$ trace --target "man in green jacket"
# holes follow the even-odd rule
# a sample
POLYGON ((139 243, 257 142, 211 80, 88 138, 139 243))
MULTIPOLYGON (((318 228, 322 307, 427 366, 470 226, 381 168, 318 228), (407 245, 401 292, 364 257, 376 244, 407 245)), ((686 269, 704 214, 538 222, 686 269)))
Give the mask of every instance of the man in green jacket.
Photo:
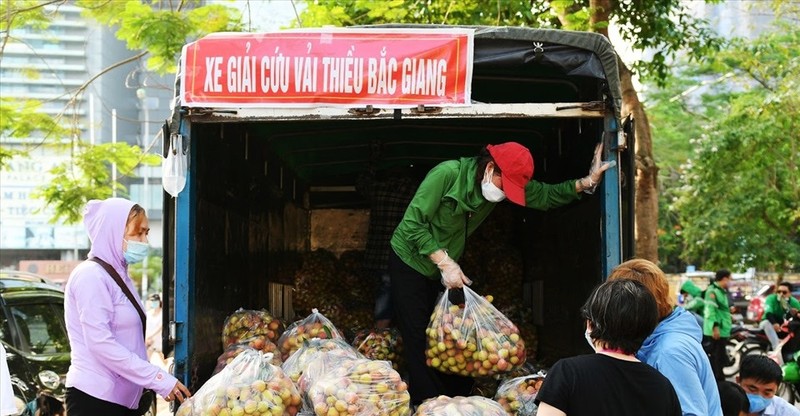
POLYGON ((780 341, 778 334, 781 330, 781 326, 788 317, 797 317, 800 306, 800 302, 792 296, 792 284, 788 282, 780 282, 777 286, 775 292, 766 297, 763 316, 759 326, 764 330, 771 344, 773 350, 777 348, 780 341))
POLYGON ((588 176, 555 184, 547 184, 532 180, 534 168, 531 152, 519 143, 509 142, 496 145, 487 145, 477 157, 446 161, 433 168, 419 186, 400 223, 392 236, 389 264, 395 320, 403 338, 405 359, 409 375, 409 390, 413 406, 427 399, 441 395, 456 396, 469 396, 473 379, 437 372, 426 365, 425 351, 427 344, 425 332, 438 296, 442 289, 439 282, 448 289, 456 289, 472 283, 456 262, 464 252, 466 240, 488 216, 498 202, 506 199, 515 204, 541 210, 562 206, 579 199, 582 193, 592 193, 611 163, 601 161, 602 145, 597 145, 588 176))
POLYGON ((680 293, 685 296, 690 296, 688 301, 684 300, 683 308, 694 315, 700 327, 703 328, 703 317, 705 306, 704 291, 694 284, 692 280, 688 280, 680 287, 680 293))
POLYGON ((714 281, 706 288, 703 332, 705 346, 717 381, 724 381, 723 368, 728 364, 726 345, 730 336, 732 320, 727 291, 731 280, 731 272, 725 269, 721 269, 716 272, 714 281))

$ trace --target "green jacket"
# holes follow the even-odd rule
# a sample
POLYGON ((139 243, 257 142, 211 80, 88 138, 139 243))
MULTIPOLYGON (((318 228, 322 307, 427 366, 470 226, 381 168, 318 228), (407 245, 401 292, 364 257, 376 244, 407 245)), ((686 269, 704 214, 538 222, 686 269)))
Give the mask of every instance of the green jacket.
POLYGON ((720 337, 725 338, 729 338, 732 324, 732 318, 729 305, 727 290, 721 287, 716 282, 712 282, 706 290, 705 299, 703 334, 710 337, 713 333, 713 327, 719 327, 720 337))
POLYGON ((681 290, 685 291, 691 296, 691 300, 687 302, 683 306, 685 310, 697 313, 697 314, 702 315, 704 314, 705 304, 702 294, 703 291, 690 280, 688 280, 681 286, 681 290))
POLYGON ((788 312, 792 308, 800 310, 800 302, 792 296, 790 295, 785 302, 785 305, 779 300, 777 294, 773 293, 766 297, 765 302, 764 312, 762 320, 768 320, 772 323, 782 324, 788 312))
MULTIPOLYGON (((445 249, 453 260, 458 260, 463 253, 467 237, 473 233, 495 207, 496 203, 489 202, 482 195, 479 183, 476 179, 477 157, 442 162, 431 170, 420 185, 391 239, 391 245, 396 254, 407 264, 420 273, 433 279, 439 279, 438 269, 427 256, 439 249, 445 249)), ((544 210, 565 205, 581 197, 575 190, 575 180, 570 180, 557 184, 547 184, 532 180, 526 186, 526 207, 544 210)))

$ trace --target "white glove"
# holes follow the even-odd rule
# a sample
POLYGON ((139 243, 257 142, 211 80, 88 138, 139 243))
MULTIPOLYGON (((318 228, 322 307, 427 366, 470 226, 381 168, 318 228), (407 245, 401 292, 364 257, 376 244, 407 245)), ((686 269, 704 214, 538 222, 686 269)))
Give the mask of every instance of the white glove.
POLYGON ((442 277, 441 282, 448 289, 461 288, 464 284, 471 285, 472 281, 466 277, 458 264, 448 256, 446 251, 442 250, 438 250, 430 255, 431 260, 436 264, 440 271, 442 277))
POLYGON ((589 175, 579 180, 584 193, 592 194, 601 180, 605 171, 616 165, 616 161, 605 162, 601 159, 603 147, 603 143, 601 142, 596 146, 590 170, 589 175))

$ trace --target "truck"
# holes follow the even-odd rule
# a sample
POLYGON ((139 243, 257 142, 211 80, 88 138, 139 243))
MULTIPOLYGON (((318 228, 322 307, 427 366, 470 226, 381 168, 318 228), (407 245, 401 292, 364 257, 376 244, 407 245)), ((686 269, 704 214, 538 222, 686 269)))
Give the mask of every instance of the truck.
MULTIPOLYGON (((551 184, 586 176, 596 144, 604 143, 603 160, 616 161, 594 192, 569 205, 548 211, 520 208, 503 201, 490 217, 505 227, 497 236, 519 253, 508 260, 516 262, 521 275, 513 288, 537 333, 537 343, 528 342, 542 362, 586 352, 580 308, 590 291, 621 261, 633 256, 634 183, 633 120, 620 118, 621 94, 616 53, 607 38, 595 33, 511 27, 384 25, 367 27, 211 35, 184 47, 172 115, 164 126, 165 154, 184 155, 187 163, 176 198, 164 193, 164 254, 163 258, 164 354, 174 354, 174 375, 195 390, 208 379, 221 352, 220 333, 226 316, 238 309, 265 309, 289 323, 298 318, 291 302, 297 258, 318 249, 342 250, 363 248, 368 205, 354 186, 369 165, 380 171, 406 165, 426 169, 446 160, 475 155, 486 144, 516 140, 534 154, 534 179, 551 184), (451 54, 436 55, 440 35, 458 38, 445 47, 451 54), (418 96, 398 96, 405 91, 418 96)), ((466 249, 483 252, 482 242, 466 249)), ((481 280, 465 266, 465 274, 481 280)))

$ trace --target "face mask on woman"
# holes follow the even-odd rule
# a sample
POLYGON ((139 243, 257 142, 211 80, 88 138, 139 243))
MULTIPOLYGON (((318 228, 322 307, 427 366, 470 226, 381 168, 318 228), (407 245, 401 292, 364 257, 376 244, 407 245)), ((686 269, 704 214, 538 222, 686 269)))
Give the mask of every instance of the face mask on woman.
POLYGON ((147 243, 132 241, 125 240, 127 244, 127 247, 123 254, 125 260, 128 265, 137 263, 142 262, 147 255, 148 254, 149 246, 147 243))
POLYGON ((592 350, 596 352, 596 348, 593 340, 590 335, 591 331, 587 328, 585 332, 585 338, 587 342, 592 349, 592 350))
POLYGON ((492 202, 500 202, 506 198, 505 193, 492 182, 493 174, 493 168, 487 168, 485 172, 484 177, 481 183, 481 188, 482 194, 487 201, 492 202))

